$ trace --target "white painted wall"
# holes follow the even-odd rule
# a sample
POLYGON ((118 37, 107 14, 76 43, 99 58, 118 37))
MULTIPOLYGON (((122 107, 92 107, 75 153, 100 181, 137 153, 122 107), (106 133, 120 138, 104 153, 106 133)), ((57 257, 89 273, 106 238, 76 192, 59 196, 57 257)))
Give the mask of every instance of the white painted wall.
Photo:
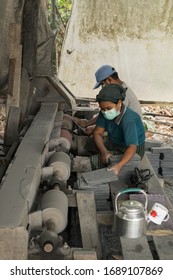
POLYGON ((109 64, 115 67, 119 74, 120 78, 126 82, 135 92, 139 100, 173 102, 173 53, 172 49, 173 43, 173 0, 121 0, 74 0, 72 14, 64 43, 58 75, 59 77, 72 92, 77 97, 95 97, 99 90, 92 90, 95 83, 95 78, 94 74, 98 67, 104 64, 109 64))

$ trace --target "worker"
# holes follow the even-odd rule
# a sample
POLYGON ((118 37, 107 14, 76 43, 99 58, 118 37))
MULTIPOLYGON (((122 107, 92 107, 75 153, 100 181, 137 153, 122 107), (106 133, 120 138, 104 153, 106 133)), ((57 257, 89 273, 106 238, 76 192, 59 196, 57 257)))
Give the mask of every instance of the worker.
POLYGON ((125 164, 131 160, 136 153, 142 158, 144 154, 145 150, 145 131, 143 123, 139 115, 135 112, 126 106, 123 102, 125 99, 127 89, 126 89, 119 85, 115 84, 112 84, 104 86, 96 97, 96 101, 99 103, 100 111, 96 122, 96 126, 93 133, 93 138, 96 145, 99 151, 101 158, 102 163, 106 164, 109 160, 110 156, 120 149, 123 154, 121 160, 109 169, 112 170, 118 175, 121 169, 125 164), (103 140, 103 135, 106 130, 109 138, 109 151, 103 140))
MULTIPOLYGON (((95 72, 96 83, 93 89, 95 89, 99 87, 100 86, 104 86, 110 84, 116 84, 120 85, 124 88, 127 88, 126 95, 124 102, 125 105, 140 115, 141 119, 142 117, 142 112, 141 108, 140 103, 135 94, 126 84, 126 83, 119 79, 118 73, 115 69, 115 68, 109 65, 103 65, 95 72)), ((83 120, 78 118, 74 118, 75 121, 82 127, 86 128, 86 134, 90 136, 91 135, 93 134, 93 130, 94 130, 98 114, 91 119, 89 120, 83 120)))

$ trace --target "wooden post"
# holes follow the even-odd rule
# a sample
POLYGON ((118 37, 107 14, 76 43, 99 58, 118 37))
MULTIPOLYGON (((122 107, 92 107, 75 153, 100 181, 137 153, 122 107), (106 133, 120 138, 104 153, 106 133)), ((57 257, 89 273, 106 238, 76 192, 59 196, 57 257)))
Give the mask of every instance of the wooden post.
POLYGON ((9 73, 8 86, 7 107, 7 116, 9 111, 10 106, 14 106, 19 107, 20 97, 20 88, 21 68, 22 47, 22 46, 20 42, 21 40, 21 24, 15 23, 11 23, 9 26, 9 73))

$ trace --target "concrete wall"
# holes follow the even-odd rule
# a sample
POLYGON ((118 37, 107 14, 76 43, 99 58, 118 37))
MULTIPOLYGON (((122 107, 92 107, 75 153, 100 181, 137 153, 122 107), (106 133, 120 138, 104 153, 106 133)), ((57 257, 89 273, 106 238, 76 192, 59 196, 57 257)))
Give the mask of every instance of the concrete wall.
POLYGON ((94 74, 98 67, 104 64, 110 64, 116 68, 121 79, 123 80, 133 89, 140 100, 157 101, 166 101, 173 102, 173 81, 172 77, 173 71, 173 53, 172 49, 173 43, 173 0, 81 0, 74 0, 72 14, 64 43, 58 75, 59 77, 72 92, 75 96, 88 97, 95 97, 98 91, 92 89, 95 83, 95 78, 94 74))

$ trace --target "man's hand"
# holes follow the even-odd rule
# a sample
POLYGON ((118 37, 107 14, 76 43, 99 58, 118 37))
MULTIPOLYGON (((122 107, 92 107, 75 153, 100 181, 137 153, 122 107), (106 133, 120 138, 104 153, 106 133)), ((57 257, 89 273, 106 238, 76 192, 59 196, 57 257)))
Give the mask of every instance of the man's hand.
POLYGON ((80 119, 76 117, 73 117, 73 119, 76 123, 82 127, 84 127, 84 128, 88 126, 88 120, 80 119))
POLYGON ((122 167, 118 164, 116 164, 106 170, 110 171, 114 171, 116 175, 119 175, 121 168, 122 167))
POLYGON ((116 164, 109 168, 108 170, 111 171, 113 170, 117 176, 118 175, 119 175, 121 168, 128 162, 132 159, 136 151, 137 147, 136 145, 132 145, 128 146, 128 147, 124 153, 120 161, 116 164))
POLYGON ((107 164, 108 164, 109 160, 109 158, 113 155, 109 152, 102 154, 101 155, 101 159, 102 163, 107 164))

